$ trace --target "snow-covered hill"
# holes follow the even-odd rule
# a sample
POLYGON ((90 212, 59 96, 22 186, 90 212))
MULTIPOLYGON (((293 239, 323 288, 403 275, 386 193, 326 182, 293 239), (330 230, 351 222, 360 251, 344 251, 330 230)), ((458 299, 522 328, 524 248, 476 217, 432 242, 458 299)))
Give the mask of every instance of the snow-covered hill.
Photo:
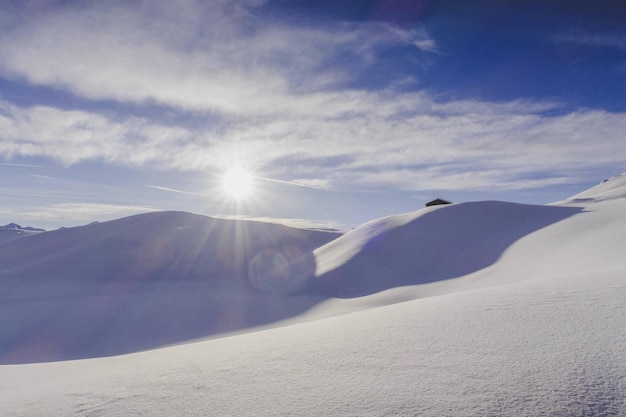
POLYGON ((464 276, 492 265, 514 243, 523 237, 575 214, 582 209, 573 207, 537 206, 491 201, 484 201, 432 207, 406 214, 388 217, 370 222, 316 250, 317 280, 321 292, 334 296, 345 297, 360 296, 404 285, 420 284, 464 276))
POLYGON ((337 237, 337 233, 296 229, 276 224, 218 219, 181 212, 155 212, 86 226, 56 230, 0 244, 0 363, 62 360, 125 353, 263 324, 301 313, 319 298, 313 297, 306 303, 272 295, 311 276, 315 268, 311 250, 337 237))
MULTIPOLYGON (((69 415, 302 416, 336 415, 349 416, 626 416, 626 175, 620 175, 563 202, 543 207, 497 202, 478 202, 431 208, 370 222, 322 246, 295 264, 298 277, 311 272, 309 294, 282 296, 262 293, 245 280, 226 297, 229 308, 198 310, 201 298, 215 303, 222 296, 210 297, 215 288, 199 288, 165 273, 198 242, 193 242, 143 275, 157 281, 161 291, 123 292, 124 301, 117 310, 116 324, 156 314, 158 318, 132 328, 135 334, 102 325, 85 338, 86 325, 59 329, 58 322, 85 312, 80 322, 94 322, 116 296, 106 291, 95 297, 93 290, 110 285, 107 273, 77 287, 69 297, 59 299, 55 289, 31 293, 30 281, 38 283, 38 274, 49 270, 61 282, 64 276, 53 268, 56 259, 75 259, 62 250, 52 251, 44 234, 14 241, 23 242, 37 237, 42 255, 47 250, 57 255, 34 266, 30 256, 17 263, 12 256, 3 258, 2 293, 11 288, 13 300, 2 302, 2 330, 11 325, 16 334, 27 334, 31 344, 17 343, 3 335, 3 346, 13 342, 11 355, 4 354, 5 361, 19 362, 19 358, 42 358, 69 339, 76 343, 104 345, 170 333, 187 321, 237 323, 261 310, 273 319, 259 321, 264 327, 239 327, 253 331, 126 355, 59 362, 0 366, 0 400, 5 416, 69 415), (30 280, 20 280, 18 270, 29 271, 30 280), (160 285, 164 276, 177 285, 160 285), (167 318, 176 317, 176 325, 167 324, 167 318), (196 301, 185 302, 192 291, 196 301), (251 305, 266 309, 248 311, 251 305)), ((266 254, 253 276, 276 278, 290 263, 266 254)), ((139 217, 121 220, 115 235, 131 229, 129 236, 147 233, 144 225, 134 224, 139 217)), ((127 260, 125 268, 111 269, 132 282, 132 262, 127 260)), ((107 258, 111 263, 136 245, 122 244, 123 249, 107 258)), ((174 248, 146 251, 159 260, 174 248)), ((75 251, 93 260, 95 245, 75 251)), ((204 255, 220 249, 218 242, 230 242, 222 236, 204 255)), ((186 260, 173 271, 194 270, 186 260)), ((127 352, 143 347, 129 344, 127 352)), ((146 241, 159 241, 159 232, 146 241)))

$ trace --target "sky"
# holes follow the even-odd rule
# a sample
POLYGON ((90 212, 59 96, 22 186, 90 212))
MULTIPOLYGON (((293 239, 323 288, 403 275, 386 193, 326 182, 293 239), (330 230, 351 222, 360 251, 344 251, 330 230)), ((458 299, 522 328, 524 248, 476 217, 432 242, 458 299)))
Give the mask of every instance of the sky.
POLYGON ((0 222, 50 228, 78 225, 156 210, 182 210, 211 216, 274 221, 302 227, 328 227, 346 230, 375 218, 419 209, 428 201, 438 197, 453 201, 499 200, 538 204, 560 201, 626 169, 626 2, 615 0, 598 1, 346 0, 178 0, 122 1, 0 0, 0 222), (222 177, 235 167, 252 175, 251 193, 238 199, 224 189, 222 177))

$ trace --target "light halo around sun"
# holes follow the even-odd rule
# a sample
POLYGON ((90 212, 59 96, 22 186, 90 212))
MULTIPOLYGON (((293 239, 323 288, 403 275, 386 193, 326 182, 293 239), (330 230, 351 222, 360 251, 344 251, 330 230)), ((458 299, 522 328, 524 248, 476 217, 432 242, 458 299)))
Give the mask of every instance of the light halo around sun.
POLYGON ((254 176, 250 171, 242 167, 236 166, 227 169, 223 174, 220 181, 221 191, 227 196, 236 200, 243 200, 248 198, 254 193, 254 176))

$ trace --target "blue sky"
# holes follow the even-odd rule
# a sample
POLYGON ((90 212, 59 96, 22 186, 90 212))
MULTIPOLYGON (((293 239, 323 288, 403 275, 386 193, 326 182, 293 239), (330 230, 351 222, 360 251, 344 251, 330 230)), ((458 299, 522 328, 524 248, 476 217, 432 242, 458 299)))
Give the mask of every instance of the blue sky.
POLYGON ((563 199, 626 169, 626 5, 621 1, 410 1, 406 0, 340 1, 271 0, 35 1, 1 1, 0 14, 0 221, 50 228, 76 225, 154 210, 181 210, 215 216, 272 219, 294 225, 349 228, 374 218, 419 209, 429 199, 441 197, 455 201, 494 199, 530 203, 546 203, 563 199), (250 170, 255 177, 253 195, 237 202, 220 190, 220 176, 233 165, 250 170))

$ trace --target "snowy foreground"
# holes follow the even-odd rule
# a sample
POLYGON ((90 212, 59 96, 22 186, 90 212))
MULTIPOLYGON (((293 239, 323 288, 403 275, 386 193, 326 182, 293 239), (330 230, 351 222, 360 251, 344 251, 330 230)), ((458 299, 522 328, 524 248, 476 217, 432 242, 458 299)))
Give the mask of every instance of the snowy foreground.
MULTIPOLYGON (((143 216, 12 240, 0 246, 1 331, 0 400, 2 416, 333 416, 626 416, 626 175, 619 176, 563 202, 542 207, 498 202, 467 203, 436 207, 370 222, 340 237, 271 227, 260 235, 273 234, 276 248, 249 246, 245 253, 223 262, 240 233, 220 232, 223 240, 205 236, 222 225, 179 213, 143 216), (285 295, 281 278, 298 282, 297 294, 285 295), (183 233, 189 222, 206 232, 204 239, 183 233), (85 245, 63 250, 58 237, 85 245), (129 233, 125 241, 113 240, 121 233, 129 233), (170 222, 163 230, 154 225, 170 222), (195 261, 199 254, 210 261, 195 261), (174 251, 183 244, 184 254, 174 251)), ((253 223, 247 233, 259 233, 261 226, 253 223)))

